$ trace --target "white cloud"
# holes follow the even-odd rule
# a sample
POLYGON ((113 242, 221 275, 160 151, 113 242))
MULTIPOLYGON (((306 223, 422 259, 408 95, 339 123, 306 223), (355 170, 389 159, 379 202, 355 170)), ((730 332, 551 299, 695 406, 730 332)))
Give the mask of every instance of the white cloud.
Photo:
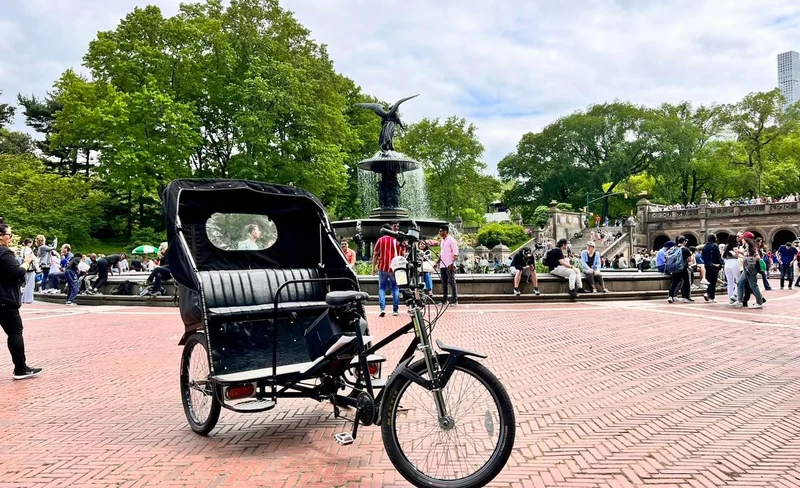
MULTIPOLYGON (((495 2, 472 0, 434 2, 418 0, 293 0, 285 3, 318 41, 327 44, 337 69, 363 87, 366 92, 391 101, 417 92, 423 95, 403 106, 405 117, 410 123, 423 117, 465 116, 478 127, 490 169, 515 146, 524 132, 539 129, 557 117, 598 102, 622 99, 650 105, 687 100, 697 103, 732 102, 751 91, 772 89, 776 84, 776 55, 789 49, 800 50, 800 4, 783 0, 744 1, 680 0, 653 2, 622 0, 543 2, 519 0, 495 2)), ((138 3, 134 0, 107 0, 101 12, 91 0, 31 0, 0 13, 0 28, 10 25, 23 34, 23 45, 0 41, 0 88, 6 89, 4 98, 19 91, 43 93, 67 66, 76 66, 97 30, 111 29, 138 3)), ((169 14, 176 11, 178 0, 150 0, 169 14)))

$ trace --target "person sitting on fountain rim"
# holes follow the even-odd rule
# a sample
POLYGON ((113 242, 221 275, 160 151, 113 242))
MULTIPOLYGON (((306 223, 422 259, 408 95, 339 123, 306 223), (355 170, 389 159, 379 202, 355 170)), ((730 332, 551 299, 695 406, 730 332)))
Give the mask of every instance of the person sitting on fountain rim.
POLYGON ((534 294, 538 296, 540 293, 538 287, 538 280, 535 269, 535 258, 533 257, 531 249, 527 247, 523 247, 520 251, 515 254, 511 263, 512 272, 514 273, 514 294, 517 296, 521 295, 519 288, 522 276, 526 266, 531 274, 532 282, 534 286, 534 294))
POLYGON ((570 259, 563 254, 567 251, 568 240, 563 238, 557 242, 555 247, 549 251, 546 255, 544 263, 550 270, 550 274, 568 279, 569 283, 569 295, 573 298, 577 298, 577 292, 585 292, 582 285, 581 272, 576 268, 570 264, 570 259))
POLYGON ((587 244, 587 249, 581 252, 581 263, 583 267, 583 272, 589 284, 589 288, 593 293, 597 293, 598 291, 595 286, 595 281, 600 286, 600 290, 604 293, 609 293, 609 290, 605 286, 603 277, 600 268, 600 255, 596 250, 596 246, 594 241, 589 241, 587 244))

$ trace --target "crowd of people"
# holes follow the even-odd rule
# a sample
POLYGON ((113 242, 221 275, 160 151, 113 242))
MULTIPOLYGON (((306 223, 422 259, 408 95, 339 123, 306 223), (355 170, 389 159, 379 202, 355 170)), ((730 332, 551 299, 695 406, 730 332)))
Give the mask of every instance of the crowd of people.
POLYGON ((167 293, 161 283, 170 277, 166 254, 167 242, 162 243, 154 258, 148 256, 134 257, 129 261, 125 252, 106 255, 102 254, 73 252, 71 244, 62 244, 59 248, 57 237, 49 245, 44 236, 40 235, 33 238, 24 238, 17 249, 12 250, 17 263, 27 262, 22 291, 21 303, 29 304, 34 302, 34 292, 45 294, 62 294, 62 286, 66 285, 66 306, 76 306, 76 297, 81 294, 91 295, 100 294, 110 275, 120 275, 131 272, 149 272, 147 292, 154 295, 167 293))

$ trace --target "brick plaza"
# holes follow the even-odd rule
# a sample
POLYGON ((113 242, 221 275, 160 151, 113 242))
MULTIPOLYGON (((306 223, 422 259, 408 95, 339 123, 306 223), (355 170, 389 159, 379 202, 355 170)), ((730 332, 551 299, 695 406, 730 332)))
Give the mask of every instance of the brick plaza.
MULTIPOLYGON (((724 305, 669 305, 664 301, 466 305, 450 309, 437 327, 436 338, 489 354, 486 363, 505 383, 517 412, 517 440, 511 461, 492 486, 519 487, 557 486, 572 487, 640 486, 683 487, 741 486, 799 487, 800 475, 800 292, 772 291, 764 310, 733 309, 724 305)), ((29 363, 46 368, 41 378, 12 382, 10 358, 4 349, 0 357, 0 487, 88 486, 131 487, 135 486, 350 487, 408 486, 387 460, 377 427, 362 428, 354 445, 342 447, 334 443, 332 434, 350 429, 350 425, 332 418, 332 407, 309 400, 282 400, 273 411, 247 415, 224 411, 210 438, 199 437, 187 427, 179 397, 179 339, 183 329, 176 309, 120 307, 66 307, 39 303, 23 308, 29 363)), ((373 335, 382 337, 404 322, 404 316, 379 319, 375 308, 368 309, 373 335)), ((388 352, 391 366, 405 343, 388 352)))

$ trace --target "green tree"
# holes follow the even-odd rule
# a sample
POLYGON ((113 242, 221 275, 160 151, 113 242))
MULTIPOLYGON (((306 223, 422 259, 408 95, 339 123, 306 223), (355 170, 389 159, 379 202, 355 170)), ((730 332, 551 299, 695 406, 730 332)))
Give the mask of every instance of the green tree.
POLYGON ((59 82, 57 100, 64 108, 56 116, 57 137, 53 137, 56 148, 87 147, 99 150, 100 175, 112 182, 128 206, 128 230, 132 229, 133 206, 145 208, 169 178, 182 175, 246 178, 296 185, 312 191, 333 210, 347 192, 346 163, 351 154, 361 151, 345 113, 358 92, 353 83, 335 72, 324 45, 317 45, 289 12, 279 7, 277 0, 232 0, 226 8, 220 0, 209 0, 203 3, 182 4, 176 16, 165 18, 157 7, 137 8, 122 20, 114 31, 99 32, 83 59, 92 79, 82 79, 68 71, 59 82))
POLYGON ((82 160, 83 172, 88 178, 90 169, 90 154, 91 148, 73 147, 52 147, 52 138, 55 131, 56 113, 62 110, 63 106, 58 100, 58 94, 50 91, 44 98, 38 98, 34 95, 26 96, 18 93, 17 100, 23 111, 26 125, 30 127, 43 136, 43 140, 36 140, 34 144, 44 157, 45 165, 62 174, 76 174, 79 170, 79 156, 82 160))
POLYGON ((744 156, 737 163, 751 170, 755 180, 754 191, 755 195, 762 195, 762 183, 763 175, 768 163, 767 156, 769 147, 785 136, 797 129, 800 118, 800 108, 796 104, 783 111, 785 99, 780 90, 777 88, 768 92, 758 92, 749 94, 740 102, 731 106, 726 122, 744 151, 744 156))
POLYGON ((491 248, 499 244, 503 244, 513 249, 530 239, 522 226, 506 222, 502 223, 493 222, 485 225, 481 228, 476 236, 476 240, 478 244, 491 248))
MULTIPOLYGON (((26 134, 8 130, 4 126, 10 124, 13 120, 16 108, 8 104, 0 104, 0 154, 24 154, 31 153, 34 147, 32 139, 26 134)), ((0 95, 2 95, 2 90, 0 90, 0 95)))
POLYGON ((0 199, 3 203, 3 215, 7 222, 13 225, 17 234, 27 236, 42 234, 59 237, 61 242, 80 244, 88 242, 90 233, 104 217, 101 213, 101 204, 104 198, 103 194, 91 188, 90 183, 80 176, 65 177, 45 171, 43 163, 33 155, 20 155, 0 154, 0 199))
POLYGON ((483 174, 486 166, 481 160, 484 149, 477 136, 477 128, 464 119, 452 116, 443 122, 438 119, 424 119, 410 126, 397 143, 398 149, 421 162, 425 171, 427 187, 432 213, 451 222, 466 209, 471 209, 477 213, 484 213, 489 203, 495 199, 500 189, 500 184, 494 176, 483 174))
MULTIPOLYGON (((601 192, 606 195, 613 193, 616 187, 631 176, 647 170, 653 166, 658 156, 656 141, 653 132, 654 111, 624 101, 591 106, 586 112, 577 112, 562 118, 544 128, 540 133, 531 133, 524 135, 516 151, 502 160, 498 167, 501 176, 515 182, 515 187, 504 196, 507 204, 518 206, 544 204, 553 199, 581 206, 586 192, 601 192)), ((603 200, 603 214, 608 215, 608 198, 603 200)))

